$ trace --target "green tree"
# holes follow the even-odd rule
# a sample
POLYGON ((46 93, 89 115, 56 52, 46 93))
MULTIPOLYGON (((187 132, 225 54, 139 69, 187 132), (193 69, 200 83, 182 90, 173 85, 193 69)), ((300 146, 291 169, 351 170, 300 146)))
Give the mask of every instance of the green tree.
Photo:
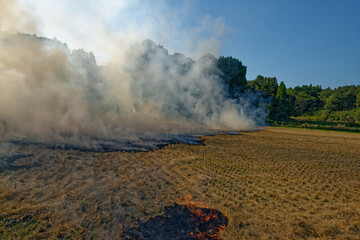
POLYGON ((288 97, 287 90, 286 92, 286 87, 284 83, 285 82, 280 82, 280 86, 279 84, 277 91, 276 98, 281 99, 287 99, 288 97))
POLYGON ((325 106, 325 109, 331 111, 337 111, 343 108, 342 100, 340 95, 338 93, 334 93, 336 94, 333 94, 327 98, 325 106))
POLYGON ((355 109, 357 104, 357 95, 356 97, 357 92, 357 88, 354 86, 345 86, 334 89, 332 95, 329 96, 326 100, 325 108, 326 110, 335 111, 341 111, 355 109))
POLYGON ((254 90, 252 91, 258 90, 260 91, 261 90, 261 86, 263 82, 264 78, 263 76, 259 75, 253 80, 248 82, 248 84, 247 84, 249 89, 254 90))
POLYGON ((351 94, 341 95, 341 93, 337 92, 333 94, 326 100, 325 108, 326 110, 335 111, 341 111, 353 109, 355 107, 355 103, 356 99, 353 94, 352 96, 351 94))
POLYGON ((244 92, 247 86, 247 82, 246 77, 247 67, 242 64, 242 62, 235 58, 231 57, 220 57, 217 62, 217 66, 221 71, 221 76, 224 81, 229 87, 229 93, 232 97, 233 96, 239 93, 244 92))
POLYGON ((260 90, 266 93, 267 95, 268 96, 275 97, 277 93, 278 84, 277 81, 276 77, 271 77, 273 78, 268 77, 264 77, 262 82, 260 90))
POLYGON ((267 108, 269 112, 269 119, 277 121, 285 121, 289 119, 289 113, 290 109, 289 104, 291 98, 287 94, 285 85, 282 81, 279 87, 278 85, 276 77, 264 77, 259 75, 252 81, 248 81, 248 89, 255 91, 259 91, 263 93, 263 97, 270 99, 271 103, 267 104, 267 108))
POLYGON ((327 98, 331 96, 333 92, 333 90, 329 88, 327 88, 325 89, 319 93, 319 100, 321 101, 320 105, 322 109, 325 106, 327 98))
POLYGON ((270 117, 272 120, 279 121, 288 121, 293 113, 294 111, 294 107, 293 98, 287 94, 285 83, 281 82, 277 89, 277 92, 272 105, 272 110, 270 113, 270 117))
POLYGON ((311 84, 309 85, 298 86, 292 89, 289 89, 288 92, 292 97, 294 100, 294 116, 298 116, 306 114, 313 112, 315 112, 322 108, 325 103, 320 99, 320 95, 322 91, 321 86, 312 86, 311 84))
POLYGON ((318 99, 315 97, 308 94, 304 92, 299 92, 295 97, 295 115, 298 116, 305 115, 303 114, 308 113, 317 108, 318 104, 318 99))

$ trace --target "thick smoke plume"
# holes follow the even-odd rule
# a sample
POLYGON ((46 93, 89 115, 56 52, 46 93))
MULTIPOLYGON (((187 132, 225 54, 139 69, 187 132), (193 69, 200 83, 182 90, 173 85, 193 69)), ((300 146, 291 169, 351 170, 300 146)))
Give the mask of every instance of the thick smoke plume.
MULTIPOLYGON (((259 124, 263 124, 266 116, 262 108, 256 108, 251 104, 250 97, 234 99, 228 97, 228 91, 221 78, 221 73, 216 66, 216 58, 208 54, 195 61, 180 53, 171 54, 163 47, 150 40, 134 44, 124 52, 122 57, 111 59, 111 63, 101 66, 97 65, 94 54, 79 50, 70 50, 67 45, 58 41, 21 33, 4 33, 11 32, 5 25, 13 19, 1 17, 0 21, 1 25, 0 42, 0 125, 1 141, 14 141, 37 142, 60 145, 68 145, 89 148, 98 148, 110 143, 116 143, 124 147, 136 145, 147 148, 157 144, 187 138, 182 134, 202 134, 216 129, 229 130, 245 130, 254 129, 259 124)), ((6 1, 0 1, 5 6, 6 1)))

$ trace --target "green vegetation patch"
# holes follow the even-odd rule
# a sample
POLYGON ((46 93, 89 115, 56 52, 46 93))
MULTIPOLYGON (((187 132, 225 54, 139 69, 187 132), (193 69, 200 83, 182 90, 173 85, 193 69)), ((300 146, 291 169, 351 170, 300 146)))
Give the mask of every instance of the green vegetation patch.
POLYGON ((38 223, 31 215, 27 215, 19 218, 15 218, 8 216, 4 217, 0 217, 0 239, 9 239, 13 238, 18 239, 22 239, 27 236, 31 234, 37 227, 38 223))
POLYGON ((316 120, 310 120, 315 118, 309 118, 301 117, 299 118, 293 118, 289 121, 285 122, 278 122, 274 121, 270 122, 270 125, 273 126, 290 127, 301 128, 314 129, 325 130, 340 131, 353 132, 360 133, 360 125, 359 123, 349 122, 335 122, 316 120))

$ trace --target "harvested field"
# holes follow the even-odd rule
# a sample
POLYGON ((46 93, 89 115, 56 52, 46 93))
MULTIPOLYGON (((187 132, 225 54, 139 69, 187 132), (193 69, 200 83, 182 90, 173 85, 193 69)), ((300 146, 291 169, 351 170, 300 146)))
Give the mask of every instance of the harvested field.
POLYGON ((227 227, 219 234, 224 239, 360 239, 360 134, 299 129, 277 128, 266 128, 265 130, 237 135, 223 135, 204 137, 204 146, 177 144, 167 146, 160 150, 134 153, 117 152, 103 153, 84 152, 68 150, 56 150, 38 146, 28 146, 21 150, 23 154, 11 162, 11 167, 0 166, 0 239, 68 239, 117 239, 122 238, 127 230, 135 228, 151 219, 156 219, 170 209, 178 199, 191 194, 195 203, 201 200, 203 204, 224 214, 228 219, 227 227))

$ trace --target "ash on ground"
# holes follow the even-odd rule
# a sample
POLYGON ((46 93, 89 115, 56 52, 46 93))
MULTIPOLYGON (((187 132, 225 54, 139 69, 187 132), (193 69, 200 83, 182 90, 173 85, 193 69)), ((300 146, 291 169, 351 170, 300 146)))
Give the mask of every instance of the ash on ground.
POLYGON ((125 231, 123 237, 128 240, 133 239, 145 240, 148 239, 166 240, 170 239, 177 240, 193 240, 197 239, 220 240, 219 233, 228 225, 228 218, 219 211, 214 209, 206 208, 198 208, 190 205, 180 205, 176 204, 173 206, 164 207, 164 213, 161 215, 150 219, 145 222, 140 222, 137 227, 130 228, 125 231))

